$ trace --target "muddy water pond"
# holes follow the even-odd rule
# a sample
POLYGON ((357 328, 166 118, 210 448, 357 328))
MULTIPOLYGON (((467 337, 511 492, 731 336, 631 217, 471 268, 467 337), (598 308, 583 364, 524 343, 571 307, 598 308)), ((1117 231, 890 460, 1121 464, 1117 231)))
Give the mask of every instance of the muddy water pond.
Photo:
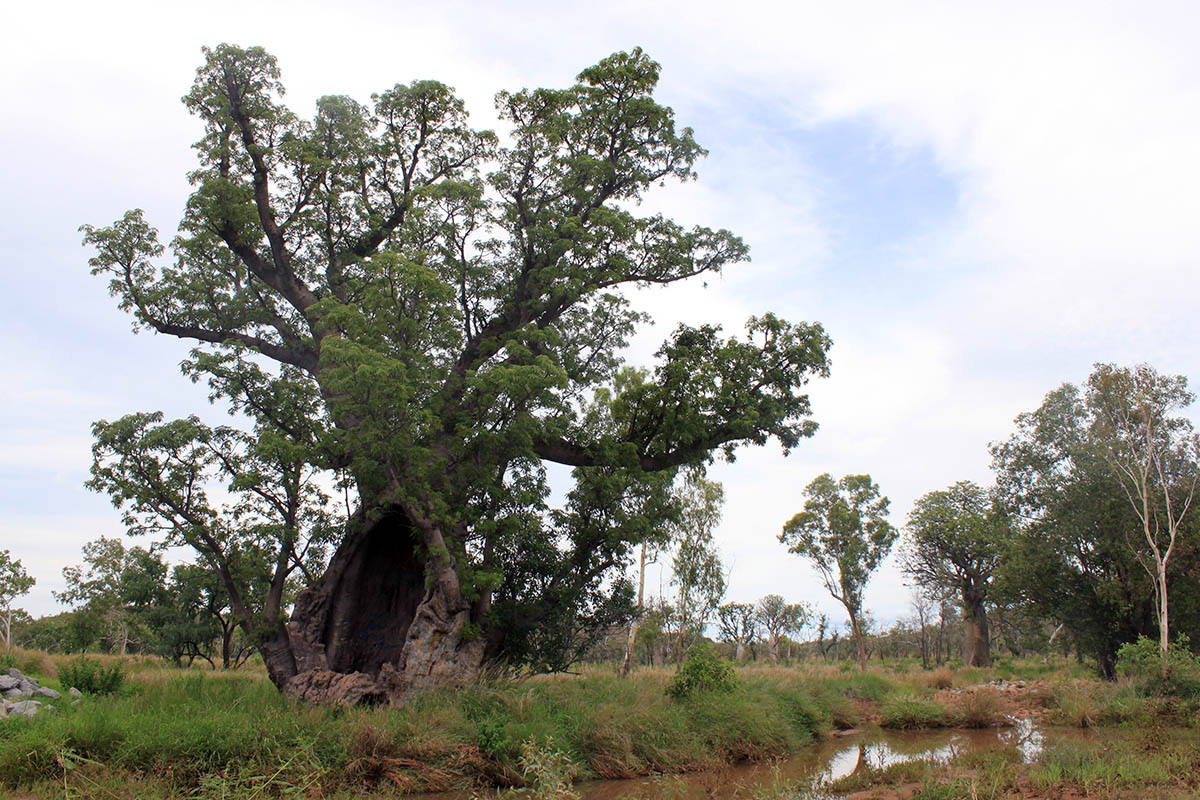
POLYGON ((785 760, 773 764, 733 767, 718 772, 584 783, 575 786, 583 800, 616 800, 627 798, 642 800, 692 800, 754 796, 755 790, 776 786, 799 786, 803 792, 796 797, 819 796, 821 789, 834 781, 865 769, 879 769, 899 762, 919 760, 943 762, 968 752, 997 748, 1016 748, 1026 763, 1036 760, 1046 743, 1047 734, 1025 719, 1018 719, 1013 727, 981 730, 894 731, 874 729, 826 739, 785 760))
MULTIPOLYGON (((1026 763, 1036 760, 1048 742, 1048 738, 1076 737, 1088 734, 1060 730, 1043 731, 1027 719, 1016 719, 1011 727, 976 730, 890 731, 877 728, 831 736, 786 759, 774 763, 729 767, 716 772, 656 776, 624 780, 602 780, 576 784, 575 790, 583 800, 726 800, 778 793, 770 790, 774 787, 797 787, 796 800, 823 798, 822 789, 834 781, 866 769, 880 769, 896 763, 919 760, 944 762, 966 753, 997 748, 1015 748, 1026 763)), ((413 800, 466 800, 471 794, 447 793, 413 796, 413 800)))

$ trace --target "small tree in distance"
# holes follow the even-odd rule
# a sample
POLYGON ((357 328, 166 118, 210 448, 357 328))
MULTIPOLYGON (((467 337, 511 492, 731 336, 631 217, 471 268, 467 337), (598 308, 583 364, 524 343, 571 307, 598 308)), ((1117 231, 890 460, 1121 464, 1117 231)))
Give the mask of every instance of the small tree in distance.
POLYGON ((717 609, 718 634, 720 639, 735 646, 735 660, 742 661, 746 656, 746 646, 755 639, 758 633, 758 621, 754 604, 748 603, 727 603, 717 609))
POLYGON ((726 591, 726 581, 719 554, 713 541, 713 533, 720 519, 723 491, 720 483, 708 480, 692 472, 677 491, 681 506, 681 514, 672 536, 676 547, 672 565, 673 573, 672 582, 678 589, 675 605, 679 624, 676 654, 681 661, 686 652, 686 640, 689 634, 704 629, 726 591))
POLYGON ((779 538, 792 552, 807 558, 818 571, 825 587, 846 609, 857 646, 860 668, 866 670, 866 654, 860 622, 864 589, 872 573, 889 553, 897 536, 897 531, 886 519, 889 502, 868 475, 848 475, 837 481, 826 472, 813 480, 805 489, 806 502, 803 510, 786 523, 779 538))
POLYGON ((918 499, 909 517, 907 528, 910 537, 904 561, 904 571, 922 586, 957 595, 962 604, 965 627, 965 665, 990 667, 989 626, 985 605, 992 582, 993 573, 1000 560, 1007 529, 1004 519, 994 509, 988 492, 974 483, 965 481, 957 483, 945 490, 930 492, 918 499))
POLYGON ((759 600, 756 609, 758 619, 767 636, 768 653, 772 661, 777 662, 779 658, 779 643, 783 636, 799 632, 807 623, 810 617, 809 609, 803 604, 788 604, 779 594, 768 594, 759 600))
POLYGON ((13 559, 9 550, 0 550, 0 604, 3 608, 3 630, 6 649, 11 649, 11 630, 13 618, 13 611, 12 604, 15 599, 27 593, 36 582, 34 578, 28 574, 19 560, 13 559))

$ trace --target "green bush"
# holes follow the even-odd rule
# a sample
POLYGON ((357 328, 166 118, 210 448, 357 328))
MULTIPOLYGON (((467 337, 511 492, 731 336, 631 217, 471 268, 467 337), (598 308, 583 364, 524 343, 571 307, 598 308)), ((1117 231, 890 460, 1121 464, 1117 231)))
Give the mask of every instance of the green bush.
POLYGON ((116 694, 124 683, 125 676, 121 663, 114 661, 109 667, 104 667, 99 661, 83 657, 79 657, 59 667, 59 680, 65 689, 73 687, 86 694, 105 695, 116 694))
POLYGON ((568 755, 557 748, 552 738, 547 736, 541 745, 532 737, 522 743, 519 761, 523 778, 527 783, 527 789, 519 794, 532 800, 578 800, 579 796, 572 788, 578 770, 568 755))
POLYGON ((669 695, 676 699, 683 699, 699 692, 729 692, 737 688, 738 680, 730 663, 720 658, 708 643, 701 643, 691 648, 686 659, 679 667, 665 691, 669 695))
POLYGON ((1183 698, 1200 698, 1200 661, 1190 648, 1188 636, 1182 635, 1169 645, 1164 663, 1159 643, 1141 635, 1136 642, 1126 643, 1119 648, 1116 667, 1119 674, 1132 677, 1147 694, 1168 695, 1183 698))

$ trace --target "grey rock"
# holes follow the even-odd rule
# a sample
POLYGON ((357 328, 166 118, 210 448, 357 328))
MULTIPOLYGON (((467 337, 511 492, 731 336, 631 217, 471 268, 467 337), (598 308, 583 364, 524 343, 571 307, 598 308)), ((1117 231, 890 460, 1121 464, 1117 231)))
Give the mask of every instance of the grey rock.
POLYGON ((0 691, 4 691, 10 689, 15 688, 20 684, 18 679, 8 675, 0 675, 0 691))
POLYGON ((28 700, 13 704, 10 709, 11 714, 21 715, 31 717, 35 715, 40 709, 42 705, 40 701, 32 700, 28 700))
POLYGON ((8 675, 19 680, 24 677, 25 677, 17 668, 13 667, 8 670, 8 675))
POLYGON ((76 707, 80 706, 82 703, 82 698, 78 698, 73 701, 72 700, 71 706, 76 707))
POLYGON ((30 695, 39 688, 39 684, 35 681, 27 677, 22 677, 19 681, 19 688, 23 694, 30 695))
POLYGON ((70 687, 68 691, 69 695, 76 698, 82 698, 83 694, 78 688, 74 687, 70 687))
POLYGON ((12 699, 23 697, 24 695, 20 689, 15 687, 7 690, 0 692, 4 697, 12 699))
POLYGON ((46 687, 39 687, 34 693, 38 695, 47 697, 54 700, 60 699, 62 695, 56 690, 46 687))

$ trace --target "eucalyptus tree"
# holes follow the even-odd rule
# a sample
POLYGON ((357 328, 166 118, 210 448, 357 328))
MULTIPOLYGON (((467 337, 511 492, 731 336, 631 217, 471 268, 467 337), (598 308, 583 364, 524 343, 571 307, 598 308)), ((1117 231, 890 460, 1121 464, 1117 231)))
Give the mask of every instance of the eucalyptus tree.
POLYGON ((735 660, 742 661, 746 658, 746 647, 757 638, 759 630, 758 616, 755 605, 751 603, 727 603, 718 607, 716 619, 719 639, 735 646, 735 660))
POLYGON ((856 643, 861 669, 866 670, 866 651, 860 618, 862 613, 863 592, 871 575, 889 553, 897 537, 897 530, 886 520, 889 502, 868 475, 848 475, 836 481, 826 472, 814 479, 806 488, 804 510, 796 514, 784 525, 779 541, 789 545, 789 551, 805 557, 817 570, 827 591, 845 607, 856 643))
POLYGON ((14 612, 12 604, 17 598, 28 593, 36 582, 28 573, 19 560, 13 559, 9 550, 0 550, 0 610, 2 614, 0 621, 3 625, 5 647, 11 649, 11 634, 14 612))
POLYGON ((927 493, 916 501, 906 528, 909 535, 903 568, 919 585, 956 594, 963 607, 965 650, 964 663, 968 666, 990 666, 990 633, 986 607, 995 571, 1003 555, 1008 536, 1006 518, 995 508, 988 491, 971 482, 959 482, 944 490, 927 493))
POLYGON ((286 582, 299 567, 298 542, 324 538, 330 526, 302 524, 288 515, 328 506, 319 496, 291 503, 296 485, 327 486, 309 471, 342 475, 358 504, 334 540, 328 568, 314 574, 286 620, 276 592, 261 608, 239 608, 278 687, 308 698, 402 697, 407 690, 469 679, 487 658, 507 655, 506 623, 599 609, 619 618, 608 575, 626 563, 639 526, 598 527, 597 505, 640 494, 648 476, 776 438, 787 451, 815 432, 804 384, 827 371, 828 337, 818 324, 790 323, 770 314, 749 319, 744 335, 725 336, 716 325, 680 326, 668 335, 646 380, 615 385, 623 347, 644 317, 632 309, 624 287, 672 284, 747 260, 747 246, 730 232, 637 213, 638 201, 657 183, 692 179, 703 148, 653 96, 660 67, 639 50, 615 54, 584 70, 570 88, 500 92, 496 98, 505 137, 471 127, 463 103, 443 84, 428 80, 396 85, 363 104, 345 96, 323 97, 309 120, 286 108, 277 61, 263 49, 222 45, 209 50, 184 103, 204 124, 191 195, 167 262, 157 233, 136 209, 106 228, 84 227, 93 272, 110 277, 111 291, 140 327, 196 343, 184 371, 247 417, 255 441, 213 446, 211 429, 180 430, 172 447, 194 459, 185 467, 155 437, 169 422, 141 417, 98 426, 96 486, 126 508, 138 529, 155 529, 195 547, 223 578, 235 603, 239 587, 223 563, 228 543, 247 536, 234 510, 182 493, 202 475, 227 481, 259 507, 242 517, 272 549, 275 579, 286 582), (560 516, 546 513, 546 461, 574 467, 574 507, 560 516), (223 454, 272 466, 245 485, 221 464, 223 454), (611 389, 610 403, 590 404, 597 388, 611 389))
POLYGON ((1091 415, 1091 433, 1102 456, 1113 471, 1140 524, 1140 542, 1134 547, 1139 559, 1153 580, 1161 654, 1166 664, 1170 629, 1168 582, 1169 563, 1179 544, 1180 528, 1191 509, 1200 477, 1200 442, 1190 421, 1179 413, 1194 401, 1185 377, 1162 375, 1146 364, 1124 369, 1110 364, 1097 364, 1087 383, 1086 402, 1091 415))
POLYGON ((994 592, 1019 600, 1042 618, 1062 627, 1081 650, 1095 657, 1102 674, 1115 678, 1116 652, 1123 643, 1154 634, 1155 610, 1154 583, 1149 573, 1139 566, 1130 532, 1140 532, 1140 522, 1119 481, 1092 437, 1091 415, 1080 389, 1069 382, 1048 393, 1039 408, 1016 417, 1016 430, 1007 440, 991 445, 998 498, 1014 525, 1013 543, 997 573, 994 592))
POLYGON ((64 590, 51 592, 59 602, 91 615, 104 626, 102 637, 110 651, 125 655, 131 644, 142 651, 146 651, 145 631, 137 612, 155 603, 154 591, 165 577, 167 568, 158 555, 139 547, 126 548, 121 539, 102 536, 83 545, 82 551, 84 564, 63 567, 64 590))
POLYGON ((804 603, 788 604, 780 594, 768 594, 759 600, 755 607, 757 621, 766 636, 769 656, 774 663, 779 660, 779 644, 783 636, 798 633, 807 625, 811 617, 811 610, 804 603))
POLYGON ((672 526, 671 541, 674 547, 671 582, 677 589, 674 605, 678 628, 675 655, 681 660, 687 651, 686 640, 691 634, 702 635, 703 631, 726 591, 726 576, 712 536, 720 519, 723 500, 723 489, 720 483, 708 480, 695 473, 689 473, 676 491, 680 506, 678 522, 672 526))

